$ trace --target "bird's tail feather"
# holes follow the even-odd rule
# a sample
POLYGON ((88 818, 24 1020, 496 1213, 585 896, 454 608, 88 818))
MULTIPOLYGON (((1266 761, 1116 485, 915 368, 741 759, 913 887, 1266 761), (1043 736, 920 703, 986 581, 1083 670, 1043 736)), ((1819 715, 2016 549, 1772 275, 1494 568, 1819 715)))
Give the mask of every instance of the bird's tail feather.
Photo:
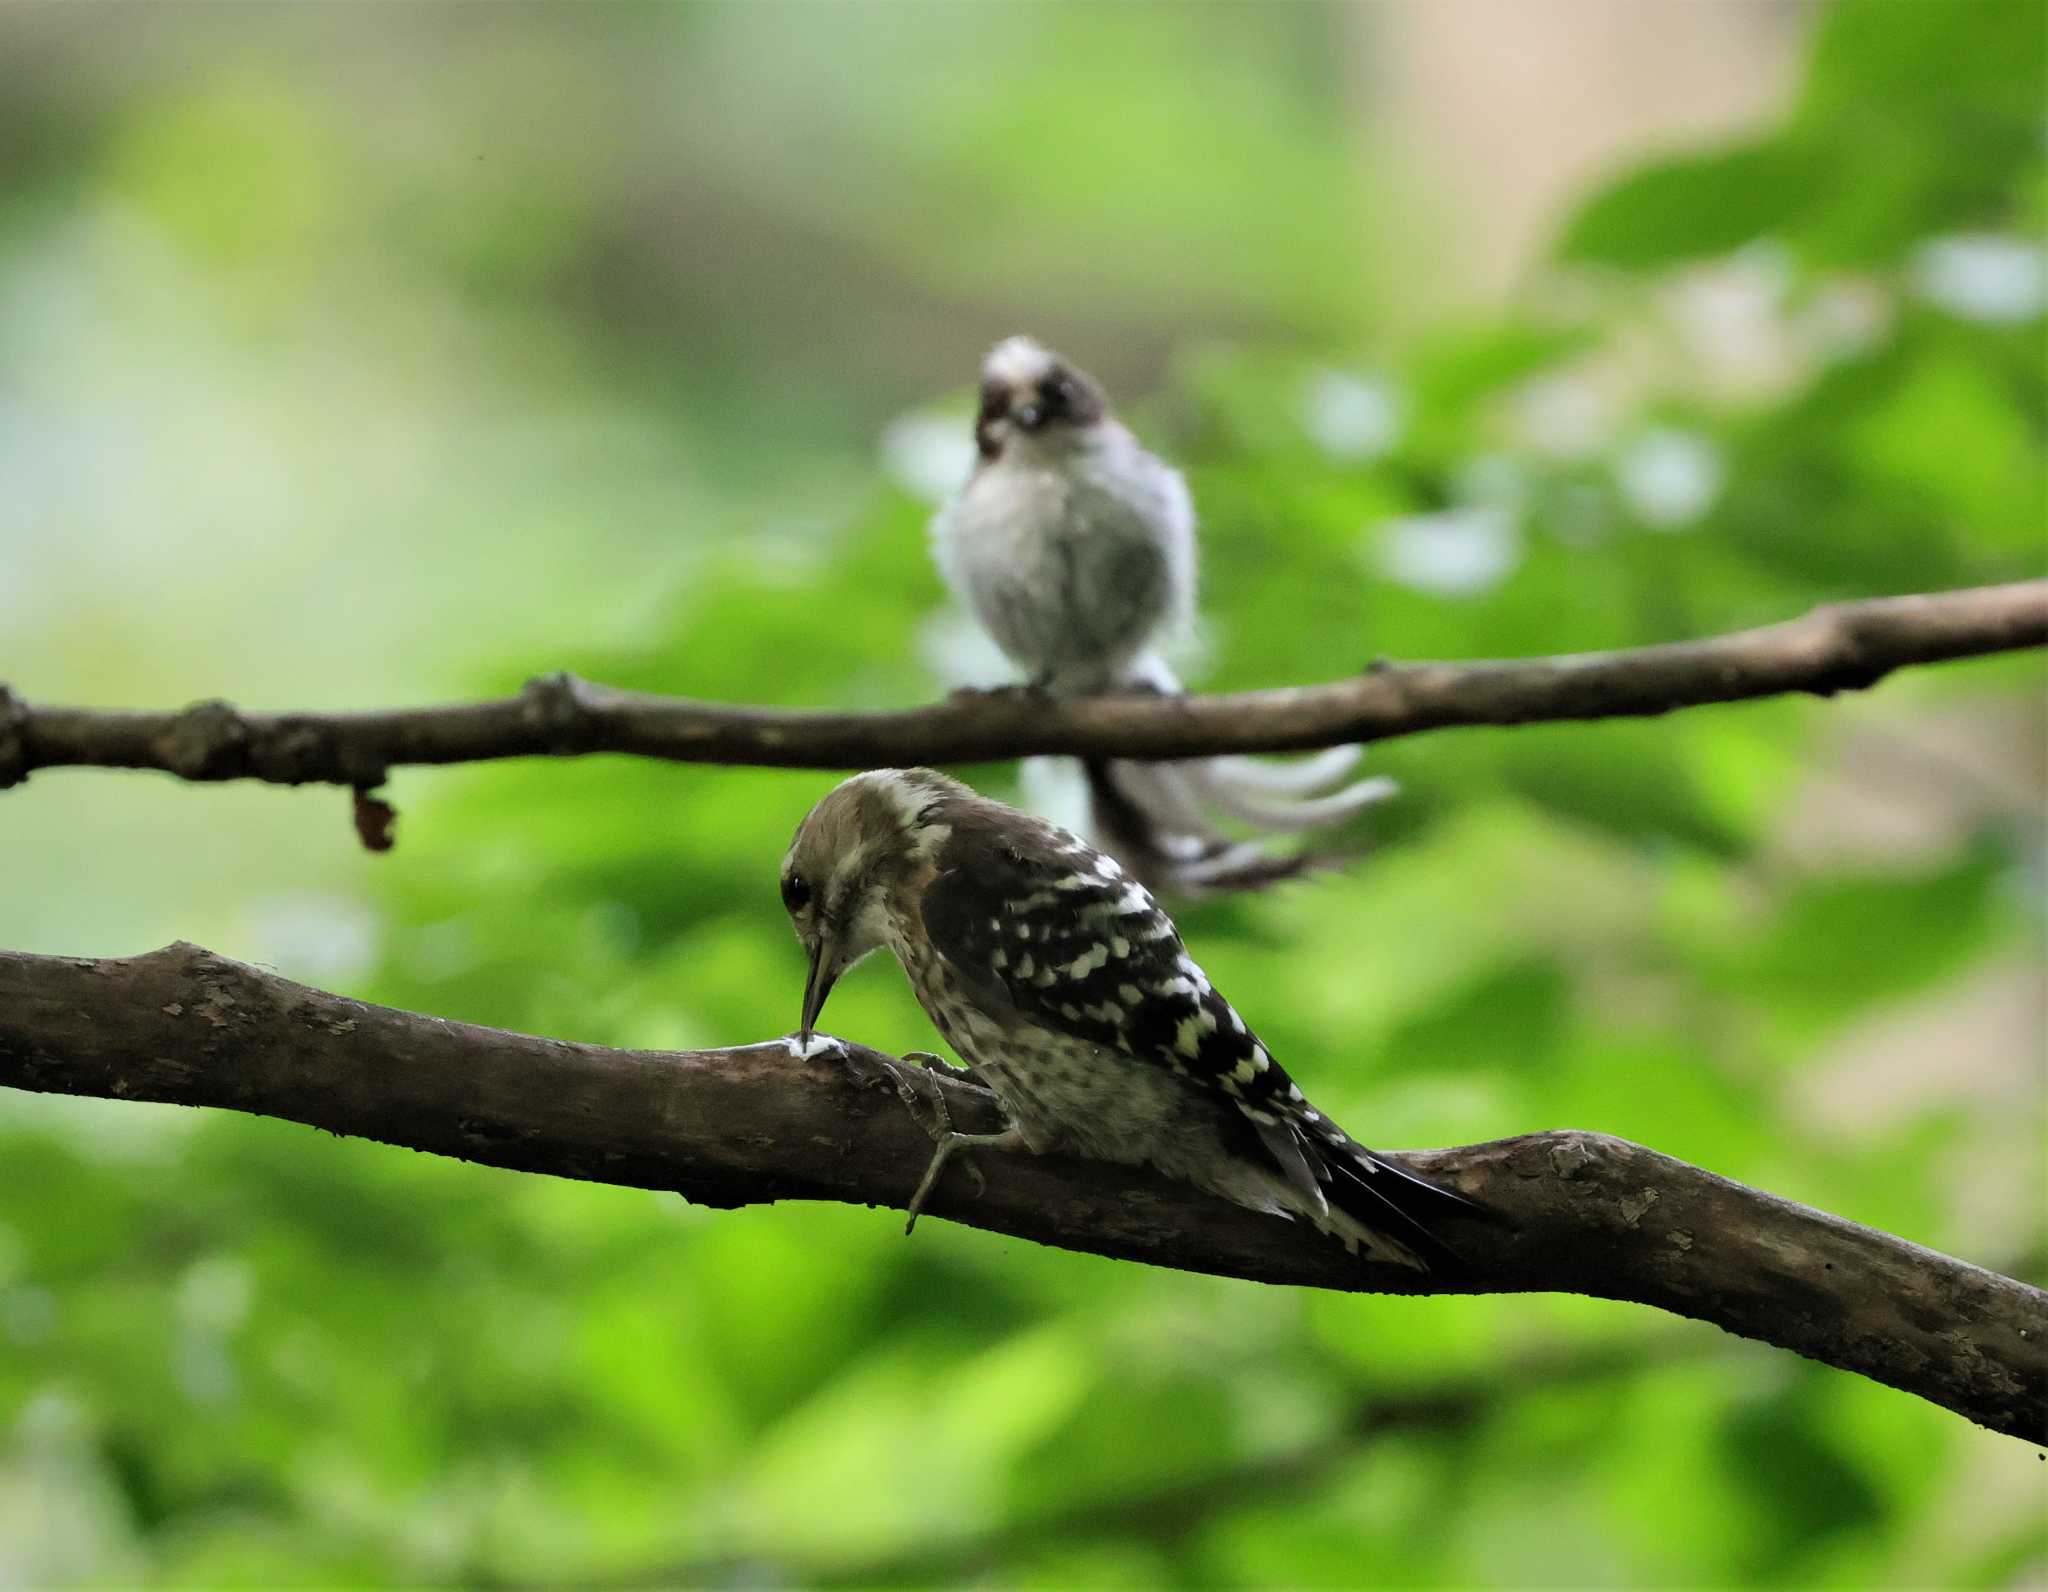
POLYGON ((1241 788, 1280 795, 1311 796, 1324 794, 1354 768, 1364 752, 1361 745, 1353 744, 1326 748, 1309 757, 1284 763, 1243 756, 1221 756, 1208 760, 1212 769, 1241 788))
POLYGON ((1474 1215, 1478 1209, 1463 1197, 1420 1176, 1391 1157, 1349 1144, 1326 1149, 1321 1159, 1330 1176, 1325 1193, 1334 1214, 1339 1214, 1410 1252, 1423 1269, 1439 1273, 1462 1266, 1461 1258, 1438 1234, 1435 1224, 1446 1214, 1474 1215))
MULTIPOLYGON (((1084 763, 1095 840, 1147 886, 1165 893, 1192 896, 1260 888, 1336 859, 1313 850, 1290 854, 1270 850, 1268 840, 1334 827, 1397 792, 1393 780, 1377 776, 1342 785, 1362 755, 1358 746, 1339 746, 1290 763, 1235 755, 1172 761, 1095 760, 1084 763), (1227 821, 1253 832, 1234 836, 1222 826, 1227 821)), ((1170 696, 1184 689, 1174 671, 1157 653, 1147 651, 1123 666, 1119 688, 1170 696)))
POLYGON ((1188 763, 1113 760, 1099 765, 1106 780, 1114 786, 1135 819, 1146 823, 1165 848, 1195 854, 1229 845, 1229 838, 1201 808, 1188 763))
POLYGON ((1286 1188, 1285 1203, 1316 1226, 1377 1259, 1438 1273, 1460 1266, 1460 1258, 1436 1232, 1438 1221, 1448 1213, 1472 1217, 1488 1214, 1462 1196, 1423 1177, 1391 1156, 1379 1154, 1355 1143, 1325 1119, 1305 1121, 1292 1115, 1269 1115, 1264 1119, 1246 1113, 1267 1153, 1271 1156, 1286 1188))
MULTIPOLYGON (((1362 779, 1328 795, 1280 795, 1241 777, 1250 760, 1232 758, 1152 762, 1112 759, 1085 762, 1094 839, 1151 889, 1187 896, 1261 888, 1334 860, 1314 850, 1289 854, 1268 849, 1269 839, 1332 827, 1396 793, 1394 781, 1381 777, 1362 779), (1235 838, 1220 825, 1223 818, 1251 828, 1252 836, 1235 838)), ((1325 780, 1338 760, 1315 759, 1325 780)))
POLYGON ((1244 779, 1242 769, 1223 766, 1225 760, 1217 759, 1183 764, 1188 780, 1219 812, 1270 833, 1296 833, 1341 823, 1366 807, 1391 798, 1399 788, 1391 778, 1380 776, 1358 780, 1340 790, 1323 795, 1278 797, 1266 794, 1263 788, 1244 779))
POLYGON ((1194 804, 1178 765, 1098 759, 1084 763, 1095 842, 1120 860, 1133 876, 1154 892, 1188 896, 1257 889, 1300 873, 1320 860, 1311 854, 1277 855, 1253 840, 1232 840, 1194 804))

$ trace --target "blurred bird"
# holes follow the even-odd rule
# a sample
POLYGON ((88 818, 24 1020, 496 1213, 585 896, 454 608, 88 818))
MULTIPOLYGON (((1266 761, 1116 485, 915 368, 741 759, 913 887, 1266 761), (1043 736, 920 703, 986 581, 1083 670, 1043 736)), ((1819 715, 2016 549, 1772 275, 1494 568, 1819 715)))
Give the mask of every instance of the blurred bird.
MULTIPOLYGON (((1183 688, 1159 651, 1192 626, 1196 586, 1195 514, 1185 482, 1114 417, 1098 382, 1026 336, 999 343, 984 360, 975 432, 978 460, 967 482, 932 522, 936 559, 947 582, 1035 690, 1059 696, 1138 690, 1174 695, 1183 688)), ((1173 762, 1098 760, 1085 762, 1095 836, 1148 884, 1186 894, 1254 887, 1300 871, 1312 858, 1275 855, 1256 840, 1234 840, 1218 820, 1235 821, 1263 837, 1333 826, 1396 791, 1392 780, 1372 777, 1335 790, 1359 759, 1358 747, 1338 747, 1291 766, 1230 757, 1173 762)))
POLYGON ((781 896, 809 961, 800 1028, 804 1052, 836 979, 883 945, 899 960, 925 1013, 1001 1104, 1009 1125, 999 1134, 958 1134, 942 1116, 933 1157, 908 1207, 912 1226, 951 1153, 970 1146, 1037 1153, 1062 1150, 1121 1164, 1144 1164, 1254 1210, 1303 1220, 1380 1260, 1425 1270, 1455 1260, 1433 1229, 1438 1217, 1476 1208, 1390 1158, 1361 1147, 1314 1107, 1189 955, 1172 921, 1116 861, 1048 822, 1000 804, 928 769, 882 769, 848 778, 815 806, 800 826, 781 869, 781 896))

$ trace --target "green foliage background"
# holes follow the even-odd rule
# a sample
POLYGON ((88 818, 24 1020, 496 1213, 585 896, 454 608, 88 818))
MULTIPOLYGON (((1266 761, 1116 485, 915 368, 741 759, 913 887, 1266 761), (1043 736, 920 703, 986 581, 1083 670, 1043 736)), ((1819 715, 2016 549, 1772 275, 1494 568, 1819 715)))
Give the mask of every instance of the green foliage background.
MULTIPOLYGON (((367 11, 13 10, 0 15, 0 672, 29 695, 146 705, 220 693, 265 706, 345 706, 502 690, 545 668, 727 700, 878 705, 925 699, 959 643, 925 553, 916 453, 959 428, 971 359, 994 336, 1028 325, 1111 376, 1143 434, 1188 469, 1206 520, 1209 684, 1325 679, 1386 656, 1483 656, 1629 645, 1785 618, 1820 600, 2037 575, 2044 533, 2042 321, 1943 288, 1940 239, 1989 241, 2036 272, 2048 207, 2038 6, 1865 0, 1820 15, 1793 110, 1732 146, 1647 161, 1587 199, 1512 312, 1416 326, 1359 213, 1396 182, 1350 138, 1329 54, 1355 16, 1331 9, 900 7, 367 11)), ((0 1584, 2008 1584, 2048 1566, 2048 1496, 2034 1454, 1911 1399, 1697 1327, 1583 1299, 1336 1299, 1144 1270, 837 1206, 703 1213, 666 1197, 495 1173, 246 1118, 0 1097, 0 1584)), ((2041 662, 2025 657, 1919 673, 1840 704, 1777 701, 1653 722, 1435 734, 1373 752, 1404 787, 1342 874, 1186 914, 1198 954, 1330 1112, 1376 1143, 1449 1143, 1565 1124, 1603 1130, 2041 1281, 2041 662)), ((51 773, 0 799, 0 929, 11 947, 112 955, 190 937, 356 995, 459 1018, 627 1046, 732 1043, 787 1030, 801 979, 769 876, 824 776, 592 761, 401 774, 399 850, 355 853, 336 797, 51 773)), ((893 967, 871 966, 834 997, 835 1027, 885 1048, 931 1042, 893 967)))

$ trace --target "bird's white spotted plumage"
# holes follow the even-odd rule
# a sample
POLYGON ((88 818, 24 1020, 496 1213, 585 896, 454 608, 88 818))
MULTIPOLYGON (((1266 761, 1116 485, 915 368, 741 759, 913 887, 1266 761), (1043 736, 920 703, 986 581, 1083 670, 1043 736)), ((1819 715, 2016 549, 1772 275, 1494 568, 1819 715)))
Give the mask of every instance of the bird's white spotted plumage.
MULTIPOLYGON (((1067 1151, 1156 1169, 1258 1210, 1304 1217, 1384 1258, 1415 1265, 1437 1246, 1427 1222, 1462 1201, 1355 1143, 1306 1104, 1298 1087, 1186 951, 1171 921, 1145 889, 1068 832, 979 796, 944 776, 914 769, 856 776, 827 796, 803 823, 783 868, 784 897, 814 964, 807 1025, 840 971, 882 945, 900 960, 924 1009, 962 1058, 997 1095, 1011 1124, 1000 1147, 1067 1151)), ((927 1178, 927 1189, 954 1140, 946 1140, 927 1178)))

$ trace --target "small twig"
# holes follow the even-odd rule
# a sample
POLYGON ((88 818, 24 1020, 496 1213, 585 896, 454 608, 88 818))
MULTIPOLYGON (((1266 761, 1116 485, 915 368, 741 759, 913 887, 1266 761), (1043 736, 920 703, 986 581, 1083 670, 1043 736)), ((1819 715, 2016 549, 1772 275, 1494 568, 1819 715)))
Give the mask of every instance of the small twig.
POLYGON ((352 813, 356 832, 364 848, 375 853, 389 852, 393 847, 397 813, 390 803, 359 787, 353 793, 352 813))

